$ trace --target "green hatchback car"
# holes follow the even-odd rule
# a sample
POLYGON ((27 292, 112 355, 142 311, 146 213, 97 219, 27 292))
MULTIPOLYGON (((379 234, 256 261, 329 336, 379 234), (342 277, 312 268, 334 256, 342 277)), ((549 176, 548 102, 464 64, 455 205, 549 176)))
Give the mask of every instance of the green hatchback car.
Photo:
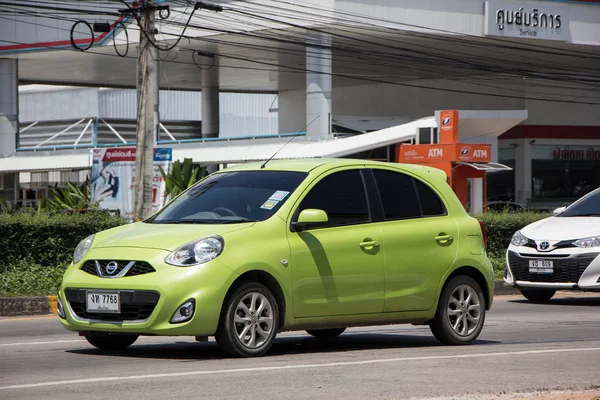
POLYGON ((186 191, 145 221, 110 229, 85 238, 75 250, 73 262, 65 273, 59 295, 58 313, 64 328, 81 333, 92 345, 102 349, 123 349, 134 343, 139 335, 188 335, 203 340, 212 335, 223 349, 237 356, 259 356, 268 351, 279 331, 304 330, 318 338, 333 338, 352 326, 407 323, 429 325, 436 338, 444 344, 470 344, 479 336, 493 298, 493 271, 485 250, 486 235, 481 223, 468 215, 446 181, 445 172, 429 167, 343 159, 305 159, 242 165, 214 173, 186 191))

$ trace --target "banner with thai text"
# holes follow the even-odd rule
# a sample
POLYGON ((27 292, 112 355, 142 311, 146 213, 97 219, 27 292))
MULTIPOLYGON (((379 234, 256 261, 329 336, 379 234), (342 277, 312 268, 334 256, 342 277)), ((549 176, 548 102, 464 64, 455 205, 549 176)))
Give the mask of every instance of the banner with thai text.
MULTIPOLYGON (((124 148, 93 149, 91 192, 91 201, 99 201, 100 208, 114 211, 119 210, 121 216, 133 221, 134 207, 134 193, 136 148, 124 148)), ((152 212, 157 211, 166 204, 167 195, 165 183, 159 169, 160 165, 166 172, 170 171, 172 160, 172 148, 158 148, 154 150, 152 181, 152 212)))

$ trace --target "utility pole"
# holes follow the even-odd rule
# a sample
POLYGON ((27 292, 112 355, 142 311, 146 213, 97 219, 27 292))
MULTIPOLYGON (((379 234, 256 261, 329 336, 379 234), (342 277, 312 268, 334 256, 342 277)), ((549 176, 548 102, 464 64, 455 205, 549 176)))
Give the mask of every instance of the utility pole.
POLYGON ((140 15, 139 22, 140 34, 138 54, 137 89, 137 113, 136 118, 137 122, 136 139, 136 165, 134 189, 134 217, 137 221, 150 215, 152 211, 152 191, 153 153, 158 134, 157 128, 159 123, 158 106, 158 63, 157 59, 158 49, 154 46, 155 40, 155 0, 142 0, 138 8, 140 15))

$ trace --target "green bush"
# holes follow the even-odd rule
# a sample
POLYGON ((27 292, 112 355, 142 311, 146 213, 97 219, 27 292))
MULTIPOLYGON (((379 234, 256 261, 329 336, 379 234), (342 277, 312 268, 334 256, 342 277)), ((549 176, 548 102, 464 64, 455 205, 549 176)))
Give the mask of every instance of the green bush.
POLYGON ((91 234, 107 229, 124 224, 124 219, 111 216, 103 212, 73 213, 36 213, 21 212, 12 214, 0 214, 0 274, 16 265, 40 265, 44 267, 64 267, 70 263, 75 248, 80 241, 91 234))
POLYGON ((44 267, 37 265, 29 265, 23 262, 19 262, 0 273, 0 297, 34 296, 57 295, 65 268, 64 266, 54 267, 44 267))
POLYGON ((476 218, 483 222, 487 232, 488 240, 488 252, 491 257, 495 257, 504 256, 512 237, 515 232, 532 223, 545 218, 551 215, 546 213, 530 212, 509 213, 505 212, 487 212, 476 216, 476 218))

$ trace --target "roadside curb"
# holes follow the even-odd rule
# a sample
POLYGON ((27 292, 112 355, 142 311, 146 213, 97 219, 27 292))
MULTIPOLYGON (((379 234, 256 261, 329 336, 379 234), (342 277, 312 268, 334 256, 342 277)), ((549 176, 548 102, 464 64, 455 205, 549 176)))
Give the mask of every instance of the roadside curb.
POLYGON ((494 295, 511 295, 520 294, 520 291, 518 289, 511 286, 507 284, 502 280, 495 280, 494 287, 494 295))
POLYGON ((52 314, 57 314, 57 296, 36 296, 34 297, 22 297, 0 298, 0 316, 4 317, 11 316, 20 316, 52 314))

